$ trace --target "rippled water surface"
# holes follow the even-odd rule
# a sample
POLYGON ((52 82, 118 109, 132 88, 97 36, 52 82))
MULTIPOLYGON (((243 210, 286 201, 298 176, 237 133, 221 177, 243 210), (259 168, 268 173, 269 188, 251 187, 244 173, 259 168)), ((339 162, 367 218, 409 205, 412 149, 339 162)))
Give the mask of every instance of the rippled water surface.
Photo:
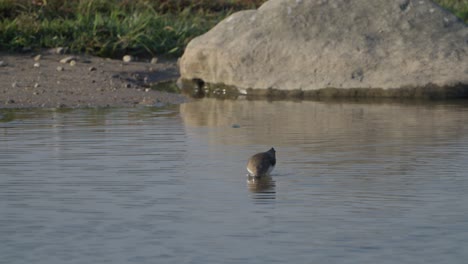
POLYGON ((466 263, 468 256, 468 102, 409 103, 305 102, 228 101, 206 99, 165 109, 124 109, 52 111, 0 111, 0 263, 201 263, 466 263), (277 165, 270 178, 254 182, 247 182, 245 166, 249 156, 273 146, 277 149, 277 165))

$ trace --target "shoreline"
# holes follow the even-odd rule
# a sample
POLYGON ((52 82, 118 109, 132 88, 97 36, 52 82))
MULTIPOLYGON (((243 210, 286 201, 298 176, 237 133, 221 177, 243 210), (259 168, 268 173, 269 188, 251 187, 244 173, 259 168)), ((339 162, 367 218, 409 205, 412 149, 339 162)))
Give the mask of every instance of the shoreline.
POLYGON ((181 104, 189 99, 183 95, 163 92, 152 90, 151 86, 161 82, 174 81, 179 78, 179 71, 176 59, 159 59, 156 63, 147 61, 135 61, 125 62, 121 60, 109 59, 83 54, 57 54, 54 49, 35 53, 0 53, 0 109, 23 108, 74 108, 97 107, 124 107, 147 106, 161 106, 169 104, 181 104))

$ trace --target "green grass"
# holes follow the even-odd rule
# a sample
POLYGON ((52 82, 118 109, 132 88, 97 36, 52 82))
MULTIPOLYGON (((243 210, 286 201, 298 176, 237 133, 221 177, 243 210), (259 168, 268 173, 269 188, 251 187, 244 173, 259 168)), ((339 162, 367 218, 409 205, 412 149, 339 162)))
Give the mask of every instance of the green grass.
POLYGON ((168 10, 157 10, 155 6, 143 1, 133 1, 131 5, 124 1, 80 1, 73 6, 68 6, 66 0, 63 5, 51 4, 59 1, 50 1, 44 6, 33 5, 29 2, 0 0, 0 12, 3 16, 0 22, 0 50, 20 50, 24 47, 29 47, 34 49, 64 46, 75 52, 86 52, 102 56, 119 56, 125 53, 141 55, 171 54, 176 56, 180 55, 188 42, 193 38, 207 31, 228 14, 231 10, 206 11, 201 8, 186 6, 167 6, 168 10), (176 8, 182 8, 175 11, 170 11, 176 8))
POLYGON ((438 0, 434 1, 436 2, 440 5, 453 13, 460 18, 466 23, 468 23, 468 0, 438 0))
MULTIPOLYGON (((191 39, 207 31, 232 12, 257 7, 266 0, 262 0, 115 0, 0 0, 0 50, 17 51, 26 47, 34 49, 60 47, 67 47, 74 52, 87 52, 91 54, 108 57, 116 57, 126 54, 141 56, 160 55, 180 56, 191 39)), ((468 21, 468 0, 437 0, 441 5, 455 13, 466 22, 468 21)))

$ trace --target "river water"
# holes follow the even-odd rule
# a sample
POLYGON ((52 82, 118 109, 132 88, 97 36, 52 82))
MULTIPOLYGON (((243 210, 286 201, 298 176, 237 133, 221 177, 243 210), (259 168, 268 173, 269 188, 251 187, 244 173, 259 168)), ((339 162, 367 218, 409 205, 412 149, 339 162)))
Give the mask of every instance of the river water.
POLYGON ((466 101, 438 102, 364 102, 264 101, 203 99, 178 106, 159 108, 0 111, 0 242, 0 263, 45 263, 285 263, 466 263, 468 255, 468 105, 466 101), (255 182, 247 182, 245 166, 249 155, 271 148, 277 150, 277 165, 270 178, 255 182))

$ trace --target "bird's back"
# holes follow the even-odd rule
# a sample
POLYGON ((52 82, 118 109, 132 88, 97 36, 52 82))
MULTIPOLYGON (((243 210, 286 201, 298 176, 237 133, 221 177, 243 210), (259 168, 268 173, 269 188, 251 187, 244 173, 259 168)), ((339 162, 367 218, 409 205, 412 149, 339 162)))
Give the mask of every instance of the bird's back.
POLYGON ((258 153, 252 156, 249 160, 247 165, 247 169, 248 171, 251 176, 260 176, 269 174, 273 169, 276 163, 276 159, 273 151, 273 154, 270 153, 271 149, 269 152, 266 152, 258 153))

